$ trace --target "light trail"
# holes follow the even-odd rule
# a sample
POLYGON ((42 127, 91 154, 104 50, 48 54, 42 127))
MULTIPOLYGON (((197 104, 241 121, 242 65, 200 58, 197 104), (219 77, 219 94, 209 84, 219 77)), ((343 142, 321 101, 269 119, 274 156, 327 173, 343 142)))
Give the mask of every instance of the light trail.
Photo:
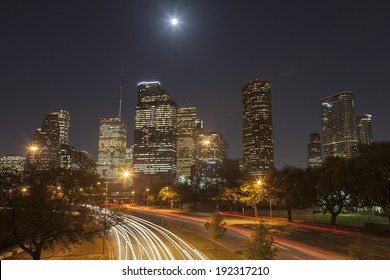
MULTIPOLYGON (((345 259, 345 255, 315 246, 311 246, 308 244, 293 240, 277 236, 274 236, 275 246, 279 248, 282 258, 293 259, 321 260, 338 259, 345 259)), ((201 222, 203 223, 209 219, 202 217, 197 217, 189 216, 178 213, 171 213, 167 212, 163 214, 163 215, 201 222)), ((233 224, 226 226, 231 230, 239 233, 245 236, 249 237, 254 230, 238 225, 233 224)), ((144 211, 152 212, 158 214, 162 213, 157 211, 151 210, 143 210, 144 211)), ((345 231, 341 233, 349 234, 345 231)), ((329 230, 323 229, 325 231, 329 232, 329 230)), ((340 232, 334 231, 335 234, 340 232)))
POLYGON ((184 259, 194 260, 198 259, 203 260, 207 259, 198 251, 185 241, 166 229, 143 219, 129 215, 122 215, 123 223, 113 226, 110 230, 110 237, 115 240, 116 248, 115 259, 126 260, 130 259, 135 260, 171 260, 184 259))

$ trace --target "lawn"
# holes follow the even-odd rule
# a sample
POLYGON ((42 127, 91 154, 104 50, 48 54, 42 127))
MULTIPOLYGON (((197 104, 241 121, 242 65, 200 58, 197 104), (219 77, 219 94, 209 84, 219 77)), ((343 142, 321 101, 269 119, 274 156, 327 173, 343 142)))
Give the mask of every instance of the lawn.
MULTIPOLYGON (((336 224, 341 226, 358 227, 364 227, 366 223, 385 224, 389 224, 387 217, 370 215, 358 214, 341 214, 337 217, 336 224)), ((293 214, 293 219, 307 221, 315 223, 321 223, 330 224, 330 214, 324 214, 320 213, 312 214, 301 213, 293 214)))

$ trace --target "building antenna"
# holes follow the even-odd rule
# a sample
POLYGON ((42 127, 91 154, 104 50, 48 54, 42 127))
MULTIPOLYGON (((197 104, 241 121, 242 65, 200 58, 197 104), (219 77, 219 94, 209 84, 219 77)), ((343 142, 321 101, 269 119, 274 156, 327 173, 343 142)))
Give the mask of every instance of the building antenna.
POLYGON ((121 117, 121 113, 122 101, 122 86, 120 86, 120 92, 119 107, 119 117, 121 117))

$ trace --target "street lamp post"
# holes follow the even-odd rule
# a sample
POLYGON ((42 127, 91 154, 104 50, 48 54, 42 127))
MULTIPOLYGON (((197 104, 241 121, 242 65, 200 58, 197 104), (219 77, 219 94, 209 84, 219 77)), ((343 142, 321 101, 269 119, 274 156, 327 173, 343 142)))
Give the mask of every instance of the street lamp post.
POLYGON ((106 174, 106 185, 105 196, 104 213, 104 218, 103 235, 103 254, 105 254, 105 249, 106 237, 106 233, 107 215, 107 210, 108 192, 108 187, 109 183, 108 174, 106 174))
MULTIPOLYGON (((103 248, 103 255, 105 252, 105 246, 107 234, 106 232, 107 222, 107 211, 108 197, 109 179, 109 174, 110 170, 107 170, 106 175, 106 183, 105 198, 104 217, 104 229, 103 248)), ((123 178, 128 179, 126 178, 130 176, 130 172, 126 171, 122 173, 123 177, 123 178)), ((133 200, 134 198, 134 191, 133 193, 133 200)))

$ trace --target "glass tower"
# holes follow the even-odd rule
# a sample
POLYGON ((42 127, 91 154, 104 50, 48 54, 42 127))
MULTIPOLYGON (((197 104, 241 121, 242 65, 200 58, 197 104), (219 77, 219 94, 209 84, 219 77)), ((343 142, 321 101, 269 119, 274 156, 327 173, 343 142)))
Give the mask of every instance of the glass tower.
POLYGON ((324 152, 325 158, 334 157, 352 158, 357 155, 357 141, 355 125, 355 112, 354 97, 353 93, 349 91, 345 91, 325 98, 321 100, 321 108, 322 124, 323 140, 324 152))
POLYGON ((320 134, 318 133, 311 133, 310 136, 310 141, 307 147, 308 147, 308 167, 321 167, 322 163, 322 158, 321 143, 320 134))
POLYGON ((221 180, 220 175, 224 158, 224 143, 222 137, 219 132, 207 131, 203 131, 198 133, 196 144, 196 164, 192 168, 192 174, 193 178, 196 178, 201 181, 201 186, 205 186, 207 184, 212 182, 216 182, 221 180))
POLYGON ((261 177, 269 175, 272 171, 274 167, 273 133, 272 118, 271 85, 270 83, 262 79, 257 79, 247 84, 242 87, 242 109, 243 119, 242 123, 243 127, 243 161, 244 169, 250 176, 257 177, 261 177))
POLYGON ((115 182, 119 180, 122 172, 126 167, 126 153, 127 121, 120 116, 109 116, 100 118, 99 135, 99 144, 97 169, 97 173, 105 179, 115 182))
MULTIPOLYGON (((160 82, 142 82, 138 84, 138 101, 135 110, 134 147, 134 156, 133 160, 134 168, 134 172, 145 175, 143 179, 137 183, 145 186, 149 185, 146 178, 150 175, 150 185, 153 185, 153 179, 157 182, 173 183, 176 175, 176 155, 177 149, 176 145, 177 111, 177 105, 166 90, 162 88, 160 82)), ((135 176, 136 180, 142 176, 135 176)))
POLYGON ((356 117, 356 125, 358 142, 361 144, 371 144, 373 141, 371 120, 372 122, 372 116, 368 114, 362 114, 357 116, 356 117))
POLYGON ((66 110, 60 109, 46 114, 41 128, 37 129, 34 136, 27 159, 27 164, 33 164, 37 169, 46 170, 52 167, 59 166, 60 162, 60 150, 61 144, 68 144, 69 140, 68 139, 70 124, 70 113, 66 110))
POLYGON ((197 133, 199 130, 197 124, 196 107, 188 106, 184 106, 179 108, 178 107, 177 116, 177 177, 179 181, 183 183, 191 177, 191 168, 196 162, 196 141, 197 133))

